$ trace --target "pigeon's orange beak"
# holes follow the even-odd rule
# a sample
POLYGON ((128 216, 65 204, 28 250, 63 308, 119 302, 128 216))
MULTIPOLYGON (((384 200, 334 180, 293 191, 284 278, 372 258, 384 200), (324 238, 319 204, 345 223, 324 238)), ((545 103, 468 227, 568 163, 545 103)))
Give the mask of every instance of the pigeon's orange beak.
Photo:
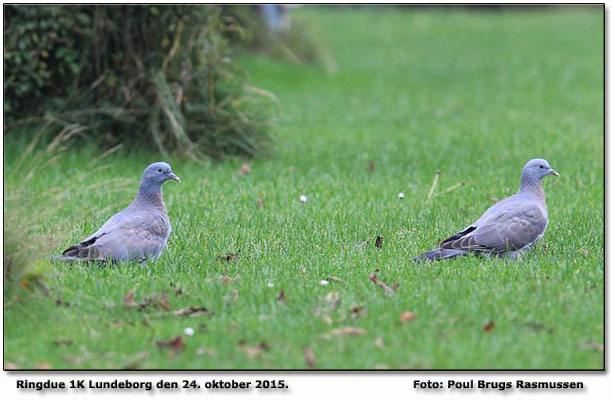
POLYGON ((553 169, 550 170, 550 174, 551 174, 557 177, 560 177, 560 174, 558 172, 553 169))
POLYGON ((181 183, 181 179, 178 176, 171 172, 171 173, 167 176, 171 179, 179 183, 181 183))

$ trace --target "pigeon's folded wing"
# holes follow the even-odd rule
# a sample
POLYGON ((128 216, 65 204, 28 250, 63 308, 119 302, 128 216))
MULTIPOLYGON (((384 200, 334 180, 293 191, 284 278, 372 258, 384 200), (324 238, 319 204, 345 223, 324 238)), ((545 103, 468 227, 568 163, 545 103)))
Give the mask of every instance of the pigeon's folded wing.
POLYGON ((125 209, 109 218, 100 228, 100 229, 83 240, 81 243, 87 242, 100 237, 106 233, 108 233, 112 231, 114 227, 123 221, 125 217, 125 215, 129 214, 130 210, 129 208, 125 208, 125 209))
POLYGON ((489 213, 486 218, 481 219, 474 225, 442 242, 440 247, 446 249, 457 249, 473 251, 502 252, 521 249, 536 242, 545 230, 547 221, 539 205, 535 202, 513 202, 499 208, 493 213, 489 213))
POLYGON ((152 211, 129 212, 106 229, 101 229, 93 236, 75 246, 66 250, 63 255, 91 259, 136 260, 148 258, 155 258, 161 253, 170 232, 170 226, 165 213, 152 211))

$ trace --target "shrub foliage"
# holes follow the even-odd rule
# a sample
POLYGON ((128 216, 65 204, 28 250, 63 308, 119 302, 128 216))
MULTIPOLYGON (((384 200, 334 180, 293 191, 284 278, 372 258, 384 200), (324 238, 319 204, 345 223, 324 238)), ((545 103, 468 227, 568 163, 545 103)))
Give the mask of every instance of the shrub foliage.
POLYGON ((177 152, 195 159, 205 156, 252 155, 265 149, 270 140, 268 128, 274 109, 274 96, 266 91, 246 85, 243 75, 232 59, 232 44, 248 40, 249 33, 234 15, 233 7, 208 6, 96 5, 52 6, 13 5, 5 7, 5 119, 10 127, 29 121, 39 122, 43 118, 51 127, 82 126, 84 135, 100 137, 105 141, 154 145, 162 153, 177 152))

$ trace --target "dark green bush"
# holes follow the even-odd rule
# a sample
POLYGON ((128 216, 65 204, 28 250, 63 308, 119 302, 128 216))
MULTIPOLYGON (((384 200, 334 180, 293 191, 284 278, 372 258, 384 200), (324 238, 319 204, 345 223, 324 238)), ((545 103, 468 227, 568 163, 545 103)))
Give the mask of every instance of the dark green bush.
POLYGON ((263 150, 269 142, 268 126, 274 107, 274 96, 262 90, 245 85, 243 76, 232 59, 231 43, 245 41, 250 34, 233 14, 232 9, 215 6, 136 6, 108 5, 42 6, 5 6, 5 119, 10 127, 29 121, 39 123, 42 118, 49 126, 63 128, 76 124, 83 127, 83 135, 97 137, 106 142, 129 142, 141 145, 154 144, 161 153, 177 152, 192 158, 204 156, 252 155, 263 150))

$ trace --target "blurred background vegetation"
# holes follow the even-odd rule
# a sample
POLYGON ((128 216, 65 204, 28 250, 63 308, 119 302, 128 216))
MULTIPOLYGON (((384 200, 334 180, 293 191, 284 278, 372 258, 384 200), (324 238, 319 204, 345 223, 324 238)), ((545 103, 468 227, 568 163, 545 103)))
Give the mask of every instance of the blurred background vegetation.
POLYGON ((154 144, 157 151, 163 155, 171 154, 193 159, 250 156, 270 150, 271 136, 268 129, 278 111, 274 94, 247 84, 244 73, 234 62, 235 49, 243 48, 260 50, 288 57, 298 62, 313 60, 316 56, 307 35, 296 34, 295 29, 284 29, 282 34, 269 34, 260 9, 255 6, 113 6, 98 5, 50 6, 13 5, 5 7, 5 125, 7 137, 19 137, 27 132, 38 131, 40 135, 63 134, 65 141, 74 137, 92 139, 107 147, 119 144, 140 146, 154 144), (38 129, 21 129, 28 124, 38 129))

